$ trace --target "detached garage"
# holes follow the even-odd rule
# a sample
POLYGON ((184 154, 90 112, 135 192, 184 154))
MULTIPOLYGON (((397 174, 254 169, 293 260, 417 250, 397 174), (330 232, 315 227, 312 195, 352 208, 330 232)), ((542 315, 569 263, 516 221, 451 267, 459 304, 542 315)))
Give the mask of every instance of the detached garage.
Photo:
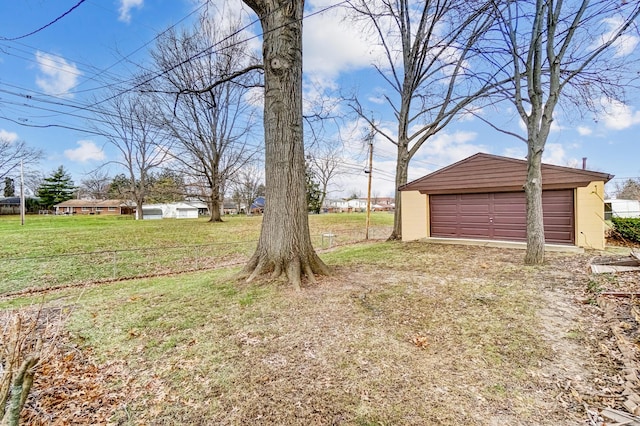
MULTIPOLYGON (((526 201, 523 186, 526 179, 527 161, 479 153, 400 187, 402 199, 403 240, 413 240, 423 238, 447 238, 526 242, 526 201)), ((580 169, 542 164, 545 241, 551 243, 603 249, 605 241, 604 202, 604 184, 614 176, 608 174, 580 169)))

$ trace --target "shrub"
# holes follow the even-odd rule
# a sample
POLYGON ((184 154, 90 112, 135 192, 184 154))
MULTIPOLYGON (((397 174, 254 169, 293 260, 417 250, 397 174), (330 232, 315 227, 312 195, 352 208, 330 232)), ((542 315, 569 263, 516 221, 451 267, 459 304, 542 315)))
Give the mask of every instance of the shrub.
POLYGON ((615 231, 622 237, 628 240, 640 243, 640 219, 636 218, 619 218, 613 217, 612 220, 615 231))

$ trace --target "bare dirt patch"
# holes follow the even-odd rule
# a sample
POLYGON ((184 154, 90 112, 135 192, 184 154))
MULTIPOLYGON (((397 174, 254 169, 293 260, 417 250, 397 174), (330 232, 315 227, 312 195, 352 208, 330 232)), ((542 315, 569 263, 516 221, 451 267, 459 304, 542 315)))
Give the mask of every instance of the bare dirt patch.
MULTIPOLYGON (((337 273, 298 293, 277 283, 220 287, 203 273, 189 285, 180 282, 157 289, 123 288, 109 302, 109 309, 104 309, 105 300, 83 306, 91 332, 105 337, 91 337, 76 325, 73 344, 82 343, 82 356, 67 357, 66 364, 90 361, 100 371, 102 361, 110 374, 93 377, 102 383, 104 407, 110 407, 110 422, 118 424, 401 425, 530 425, 585 424, 588 412, 608 406, 621 409, 620 363, 602 343, 610 335, 599 307, 593 301, 587 264, 593 255, 549 254, 546 266, 524 267, 522 251, 476 247, 386 243, 344 247, 325 256, 337 273), (123 359, 117 366, 99 359, 123 359)), ((89 403, 89 397, 77 391, 71 401, 79 408, 89 403)), ((38 392, 46 392, 48 375, 43 373, 38 392)), ((67 423, 86 424, 82 418, 68 414, 67 423)), ((29 407, 38 405, 36 393, 29 407)), ((62 401, 59 412, 69 412, 62 401)))

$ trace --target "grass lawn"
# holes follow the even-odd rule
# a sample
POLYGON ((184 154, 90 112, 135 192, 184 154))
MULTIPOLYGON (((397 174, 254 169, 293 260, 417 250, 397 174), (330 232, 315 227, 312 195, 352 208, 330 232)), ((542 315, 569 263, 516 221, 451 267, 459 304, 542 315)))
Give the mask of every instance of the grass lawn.
MULTIPOLYGON (((116 282, 105 285, 63 289, 45 295, 45 309, 64 319, 64 330, 52 344, 56 349, 42 366, 25 413, 31 423, 88 424, 105 423, 133 425, 143 424, 300 425, 447 425, 584 424, 585 397, 578 385, 593 382, 590 351, 578 339, 578 327, 567 313, 552 328, 540 312, 563 305, 563 292, 586 286, 584 266, 590 256, 549 254, 546 266, 524 268, 522 251, 419 243, 372 242, 334 248, 320 255, 335 271, 297 293, 280 282, 238 283, 233 268, 116 282), (44 398, 55 393, 72 397, 44 398)), ((119 221, 87 222, 79 228, 37 224, 59 248, 54 229, 66 229, 75 238, 78 250, 86 249, 79 241, 98 239, 91 228, 112 241, 130 241, 134 234, 139 245, 152 243, 151 233, 173 235, 183 245, 185 228, 171 230, 174 222, 121 222, 129 230, 118 235, 119 221)), ((236 218, 223 225, 192 221, 194 243, 203 242, 202 232, 213 238, 255 238, 260 220, 251 217, 243 224, 236 218)), ((311 215, 312 233, 348 228, 365 217, 355 215, 311 215)), ((4 311, 39 303, 44 298, 8 298, 0 303, 4 311)), ((17 242, 19 232, 0 224, 17 242)), ((373 216, 387 224, 388 214, 373 216)), ((87 241, 88 245, 105 247, 96 241, 87 241)))
MULTIPOLYGON (((89 282, 108 281, 144 276, 154 276, 179 272, 208 269, 222 265, 244 263, 256 248, 262 217, 227 216, 224 223, 210 223, 206 219, 134 221, 129 216, 28 216, 24 226, 20 225, 19 217, 0 216, 0 277, 0 295, 42 289, 84 284, 89 282)), ((365 215, 361 213, 309 215, 313 245, 319 249, 364 239, 365 215), (332 234, 331 241, 321 236, 328 233, 332 234)), ((386 238, 390 233, 394 215, 387 213, 372 213, 371 238, 386 238)))

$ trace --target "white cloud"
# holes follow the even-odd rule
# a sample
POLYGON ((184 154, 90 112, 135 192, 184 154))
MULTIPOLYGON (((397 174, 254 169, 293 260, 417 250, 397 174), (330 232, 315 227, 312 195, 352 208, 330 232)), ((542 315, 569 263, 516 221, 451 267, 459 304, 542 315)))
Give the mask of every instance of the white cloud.
POLYGON ((562 144, 552 143, 546 143, 545 148, 543 154, 543 162, 545 163, 565 166, 568 164, 568 160, 566 158, 566 153, 562 144))
POLYGON ((518 159, 526 159, 527 153, 526 144, 522 143, 517 147, 512 146, 504 149, 501 155, 506 157, 518 159))
POLYGON ((131 19, 131 9, 136 8, 141 9, 144 3, 144 0, 120 0, 119 15, 118 21, 119 20, 123 22, 129 23, 131 19))
MULTIPOLYGON (((555 115, 551 123, 550 132, 558 132, 564 130, 565 128, 559 124, 559 120, 555 115)), ((526 137, 527 133, 527 127, 525 123, 521 118, 518 123, 520 129, 523 133, 523 137, 526 137)))
POLYGON ((69 63, 62 57, 37 51, 36 58, 41 75, 36 78, 36 83, 46 94, 54 96, 62 96, 71 97, 73 95, 66 93, 77 84, 77 80, 82 74, 74 64, 69 63))
MULTIPOLYGON (((547 164, 552 164, 571 167, 576 167, 578 164, 578 160, 573 158, 568 158, 565 149, 565 145, 557 143, 547 143, 546 142, 542 161, 547 164)), ((512 158, 526 160, 527 152, 526 144, 522 143, 518 146, 514 146, 506 148, 503 150, 501 155, 512 158)))
MULTIPOLYGON (((640 37, 634 35, 627 32, 616 39, 612 44, 613 49, 615 49, 614 57, 622 57, 627 56, 633 52, 640 41, 640 37)), ((625 22, 622 17, 611 17, 603 20, 602 22, 609 27, 609 30, 603 34, 598 41, 598 43, 594 43, 591 47, 594 49, 610 41, 625 22)))
POLYGON ((592 134, 593 132, 594 131, 590 128, 586 126, 578 126, 577 129, 576 129, 581 136, 588 136, 592 134))
POLYGON ((469 107, 465 108, 461 114, 459 115, 457 120, 460 122, 467 122, 472 121, 478 116, 482 116, 485 112, 483 108, 478 106, 470 105, 469 107))
MULTIPOLYGON (((206 9, 208 28, 205 28, 213 43, 222 47, 238 42, 242 40, 247 40, 248 50, 257 57, 261 57, 262 42, 261 37, 256 37, 255 30, 259 28, 248 25, 255 20, 255 14, 241 1, 225 0, 218 0, 215 2, 210 2, 206 9), (227 35, 234 33, 234 37, 227 39, 227 35), (223 37, 227 41, 222 41, 223 37)), ((247 64, 242 61, 247 61, 249 57, 244 58, 238 57, 236 59, 238 68, 247 64)))
POLYGON ((601 101, 603 106, 604 112, 601 118, 607 128, 615 130, 622 130, 640 123, 640 111, 633 111, 631 107, 619 101, 611 99, 603 99, 601 101))
POLYGON ((438 168, 446 166, 470 156, 479 152, 488 152, 488 148, 481 144, 473 143, 479 135, 475 132, 465 131, 458 131, 451 133, 442 131, 425 143, 416 156, 416 161, 412 161, 412 163, 420 164, 420 160, 426 161, 438 168))
POLYGON ((3 129, 0 129, 0 140, 7 141, 11 143, 17 141, 18 139, 18 134, 14 132, 10 132, 3 129))
MULTIPOLYGON (((382 48, 366 39, 363 24, 348 18, 346 10, 342 8, 335 8, 318 15, 313 16, 305 20, 303 38, 304 64, 304 71, 308 74, 321 74, 329 78, 334 78, 342 71, 351 70, 368 67, 379 58, 383 58, 382 48)), ((316 10, 327 6, 316 0, 312 4, 316 10)))
POLYGON ((87 140, 81 140, 76 143, 80 146, 75 149, 68 149, 64 151, 64 156, 68 159, 72 161, 81 162, 85 162, 94 160, 98 161, 103 160, 106 158, 104 151, 96 145, 93 141, 87 140))

